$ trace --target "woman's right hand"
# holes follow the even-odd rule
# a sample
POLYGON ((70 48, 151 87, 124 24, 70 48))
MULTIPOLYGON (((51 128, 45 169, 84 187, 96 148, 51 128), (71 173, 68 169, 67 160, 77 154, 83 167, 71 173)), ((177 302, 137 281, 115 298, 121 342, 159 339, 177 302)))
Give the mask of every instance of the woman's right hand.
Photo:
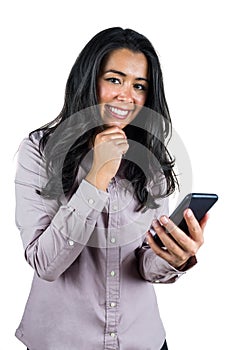
POLYGON ((122 157, 127 151, 129 146, 127 140, 127 138, 123 130, 116 126, 113 126, 106 129, 100 133, 96 135, 94 143, 94 150, 93 163, 90 172, 86 175, 86 180, 98 188, 102 190, 106 191, 109 183, 118 171, 121 161, 122 157))

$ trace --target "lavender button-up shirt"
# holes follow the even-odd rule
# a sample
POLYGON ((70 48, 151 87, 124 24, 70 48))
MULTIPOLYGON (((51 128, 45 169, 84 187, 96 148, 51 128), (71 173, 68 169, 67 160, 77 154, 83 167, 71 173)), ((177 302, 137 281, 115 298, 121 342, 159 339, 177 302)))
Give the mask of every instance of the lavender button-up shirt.
POLYGON ((21 234, 27 262, 32 266, 35 271, 30 293, 21 322, 15 334, 30 350, 159 350, 165 339, 165 333, 159 314, 153 283, 165 283, 174 282, 183 272, 178 271, 154 253, 145 242, 145 233, 149 228, 153 219, 163 214, 168 214, 167 199, 161 200, 159 209, 149 209, 145 212, 136 210, 138 204, 132 193, 131 188, 125 179, 116 176, 110 184, 107 192, 101 191, 84 180, 91 160, 85 159, 79 170, 77 178, 79 186, 76 192, 68 199, 62 198, 60 202, 46 199, 36 193, 47 181, 45 165, 39 152, 40 133, 34 135, 32 141, 28 138, 23 141, 19 149, 16 176, 16 222, 21 234))

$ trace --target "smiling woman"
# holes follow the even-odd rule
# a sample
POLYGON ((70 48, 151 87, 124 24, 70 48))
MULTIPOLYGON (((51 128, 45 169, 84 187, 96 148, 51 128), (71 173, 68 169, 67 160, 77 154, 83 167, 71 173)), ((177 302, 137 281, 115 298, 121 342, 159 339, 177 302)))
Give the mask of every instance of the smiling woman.
POLYGON ((146 101, 149 81, 148 78, 148 65, 147 60, 144 54, 132 51, 128 49, 119 49, 110 53, 105 60, 102 67, 100 75, 97 82, 98 100, 101 105, 101 117, 104 123, 108 125, 116 125, 122 129, 134 119, 140 110, 140 107, 144 105, 146 101))
POLYGON ((174 162, 167 149, 165 142, 171 133, 171 122, 163 86, 162 74, 157 54, 147 38, 132 29, 108 28, 97 34, 83 49, 72 68, 67 82, 64 105, 59 116, 44 126, 32 132, 23 141, 19 150, 16 177, 16 221, 24 244, 24 256, 35 272, 30 293, 22 320, 15 334, 31 350, 70 350, 83 349, 87 350, 128 349, 138 350, 147 349, 156 350, 167 349, 164 329, 159 312, 153 283, 170 283, 176 281, 194 262, 193 256, 203 241, 203 231, 207 217, 199 224, 191 212, 185 217, 189 230, 189 237, 168 219, 168 195, 174 192, 177 180, 173 170, 174 162), (148 231, 154 221, 154 229, 159 227, 158 234, 162 241, 166 230, 171 226, 176 232, 176 239, 166 237, 166 251, 154 243, 148 231), (163 221, 164 227, 160 225, 158 220, 163 221))

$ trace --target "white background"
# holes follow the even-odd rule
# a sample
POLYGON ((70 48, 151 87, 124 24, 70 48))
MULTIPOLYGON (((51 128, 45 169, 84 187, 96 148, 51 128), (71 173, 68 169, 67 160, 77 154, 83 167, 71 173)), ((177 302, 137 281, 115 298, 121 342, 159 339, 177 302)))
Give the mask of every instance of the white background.
POLYGON ((14 224, 14 180, 15 164, 14 155, 22 138, 30 131, 53 119, 59 113, 63 103, 64 88, 70 69, 83 46, 97 32, 108 27, 119 26, 132 28, 147 36, 156 48, 162 64, 166 94, 174 126, 184 143, 191 159, 193 174, 193 191, 216 192, 219 196, 219 201, 211 211, 210 220, 205 233, 205 243, 198 255, 199 264, 173 285, 160 285, 156 287, 161 313, 167 333, 167 338, 170 350, 233 349, 232 334, 232 239, 232 177, 231 154, 232 142, 231 120, 233 116, 232 99, 233 63, 232 42, 232 12, 229 1, 200 0, 192 1, 132 1, 128 0, 106 1, 60 1, 48 0, 32 1, 27 0, 15 1, 9 0, 1 3, 0 13, 1 53, 0 79, 1 85, 1 179, 0 183, 1 195, 1 303, 0 307, 1 327, 0 348, 10 350, 26 349, 14 336, 14 332, 20 320, 29 291, 33 270, 25 263, 20 236, 14 224))

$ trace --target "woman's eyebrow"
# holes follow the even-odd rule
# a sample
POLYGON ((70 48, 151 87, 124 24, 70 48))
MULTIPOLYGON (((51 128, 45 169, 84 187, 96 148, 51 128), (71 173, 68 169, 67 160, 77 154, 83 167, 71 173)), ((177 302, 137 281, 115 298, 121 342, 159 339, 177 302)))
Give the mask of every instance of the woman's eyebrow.
MULTIPOLYGON (((113 69, 111 69, 104 72, 105 73, 114 73, 124 77, 126 77, 126 74, 120 71, 113 69)), ((145 81, 149 83, 149 80, 147 78, 139 77, 137 78, 136 79, 136 80, 143 81, 145 81)))

